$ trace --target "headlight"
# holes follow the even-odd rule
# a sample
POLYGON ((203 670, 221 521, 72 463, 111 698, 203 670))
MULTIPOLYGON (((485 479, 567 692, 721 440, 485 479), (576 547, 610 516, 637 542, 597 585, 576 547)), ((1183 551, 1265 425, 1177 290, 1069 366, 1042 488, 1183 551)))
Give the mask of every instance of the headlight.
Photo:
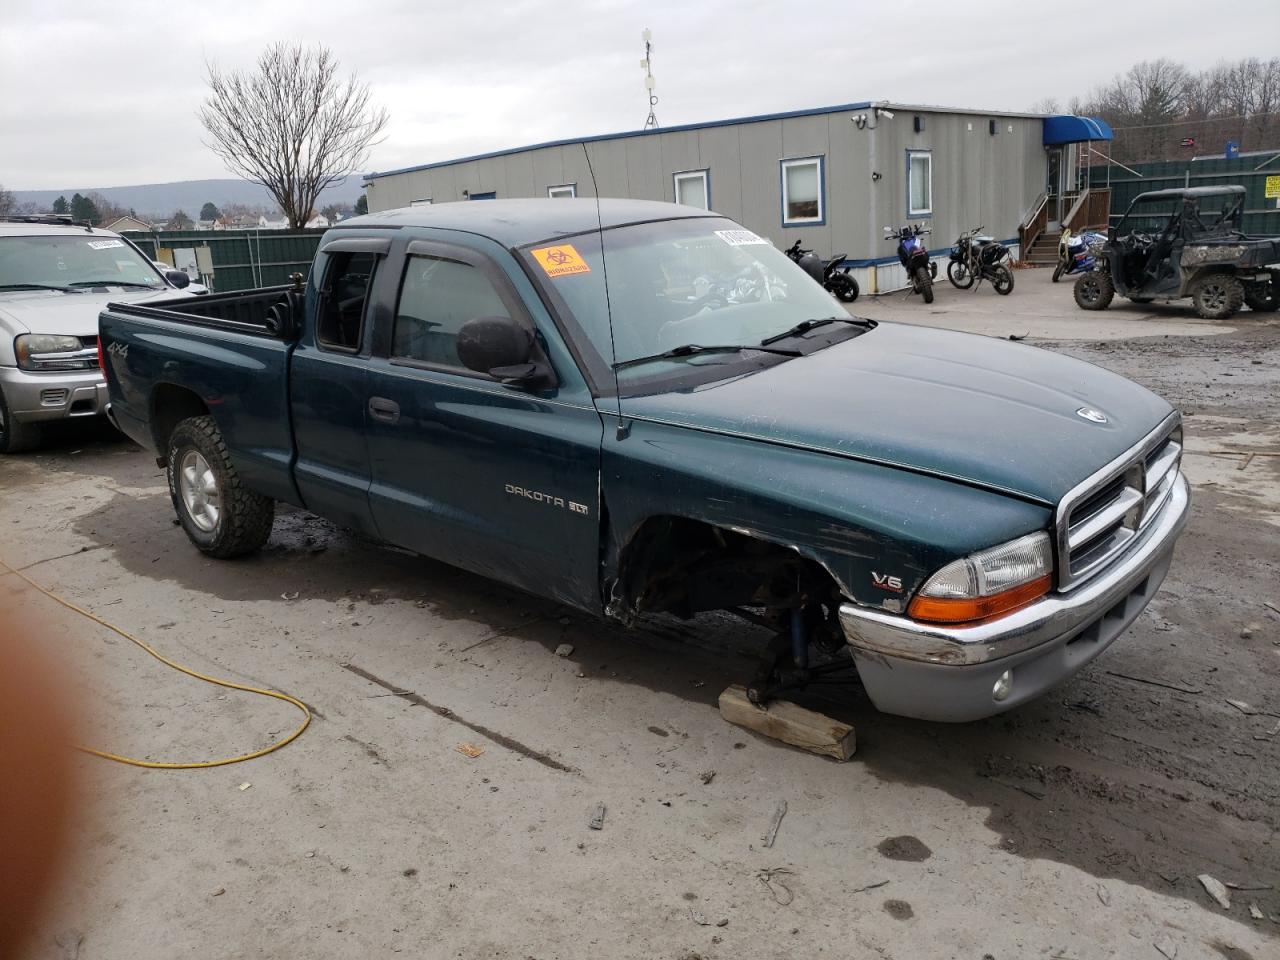
POLYGON ((976 553, 948 564, 928 579, 909 606, 908 613, 915 619, 947 623, 957 623, 987 619, 1010 611, 1048 592, 1052 584, 1053 560, 1052 546, 1048 533, 1038 532, 976 553))
POLYGON ((85 355, 81 340, 73 336, 27 334, 16 337, 15 352, 18 366, 23 369, 38 371, 88 369, 96 365, 96 356, 85 355))

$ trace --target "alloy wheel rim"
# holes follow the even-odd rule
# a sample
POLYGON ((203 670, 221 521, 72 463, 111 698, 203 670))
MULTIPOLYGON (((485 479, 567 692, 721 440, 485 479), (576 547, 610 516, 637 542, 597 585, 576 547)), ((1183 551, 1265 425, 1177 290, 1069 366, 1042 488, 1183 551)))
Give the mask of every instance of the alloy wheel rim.
POLYGON ((179 471, 179 491, 189 516, 197 528, 203 532, 212 532, 217 526, 221 512, 221 500, 216 478, 209 463, 199 451, 189 450, 182 459, 179 471))
POLYGON ((1226 299, 1226 293, 1224 288, 1218 284, 1210 284, 1205 287, 1204 303, 1210 309, 1218 309, 1222 307, 1226 299))

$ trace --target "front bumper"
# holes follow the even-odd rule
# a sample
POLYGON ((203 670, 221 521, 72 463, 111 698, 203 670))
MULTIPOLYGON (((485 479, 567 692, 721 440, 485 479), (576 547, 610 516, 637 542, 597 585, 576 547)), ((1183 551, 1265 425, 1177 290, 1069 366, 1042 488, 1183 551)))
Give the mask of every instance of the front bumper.
POLYGON ((23 422, 56 420, 65 418, 94 416, 104 412, 108 398, 107 383, 98 369, 66 372, 29 372, 16 367, 0 367, 0 386, 11 415, 17 420, 23 422))
POLYGON ((1190 498, 1187 480, 1179 475, 1165 504, 1141 536, 1112 566, 1069 593, 1052 593, 1005 616, 971 626, 952 627, 925 623, 850 603, 840 606, 840 620, 865 688, 876 707, 883 712, 942 722, 959 722, 980 719, 1025 703, 1067 678, 1097 656, 1135 620, 1159 588, 1169 568, 1176 539, 1186 523, 1190 498), (1009 694, 997 702, 992 689, 1005 670, 1012 673, 1009 694))

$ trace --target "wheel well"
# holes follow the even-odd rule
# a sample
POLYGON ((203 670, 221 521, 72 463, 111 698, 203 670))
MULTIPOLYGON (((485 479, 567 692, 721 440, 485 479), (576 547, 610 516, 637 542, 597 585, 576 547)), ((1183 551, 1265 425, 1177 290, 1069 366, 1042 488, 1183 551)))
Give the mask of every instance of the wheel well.
POLYGON ((646 519, 620 550, 614 597, 628 614, 663 611, 686 617, 705 610, 759 607, 776 610, 804 605, 810 602, 836 602, 841 595, 835 578, 820 564, 790 547, 755 535, 683 517, 659 516, 646 519))
POLYGON ((173 431, 180 422, 191 417, 207 415, 209 410, 202 398, 192 390, 170 384, 159 384, 153 392, 150 403, 150 424, 160 464, 165 465, 169 440, 173 431))

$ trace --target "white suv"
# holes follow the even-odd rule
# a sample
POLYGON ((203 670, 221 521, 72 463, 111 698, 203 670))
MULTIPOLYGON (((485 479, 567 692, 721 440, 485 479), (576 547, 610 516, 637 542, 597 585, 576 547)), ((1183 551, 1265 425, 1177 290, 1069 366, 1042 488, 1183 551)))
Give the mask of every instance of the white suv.
POLYGON ((72 224, 68 218, 44 217, 0 217, 0 455, 28 449, 39 443, 41 423, 71 417, 89 417, 104 414, 107 398, 97 347, 98 315, 109 301, 134 302, 185 295, 188 277, 181 271, 160 272, 138 248, 117 233, 72 224))

